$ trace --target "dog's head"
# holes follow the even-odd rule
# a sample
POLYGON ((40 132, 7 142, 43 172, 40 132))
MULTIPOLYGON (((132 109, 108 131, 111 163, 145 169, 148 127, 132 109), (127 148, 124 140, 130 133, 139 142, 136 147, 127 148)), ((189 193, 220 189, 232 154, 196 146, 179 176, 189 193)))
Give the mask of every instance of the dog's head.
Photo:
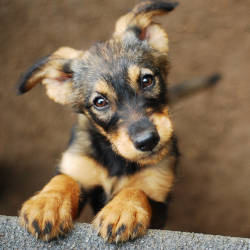
POLYGON ((172 134, 172 126, 168 114, 168 106, 166 82, 167 70, 168 40, 167 35, 160 25, 152 21, 153 16, 166 13, 174 9, 177 3, 150 0, 140 3, 130 12, 118 20, 112 38, 106 42, 93 45, 89 50, 83 51, 62 47, 48 57, 44 58, 32 67, 21 80, 19 90, 24 93, 40 82, 46 86, 48 96, 56 102, 73 106, 78 112, 85 115, 102 135, 107 138, 116 152, 123 157, 129 160, 144 164, 156 162, 166 154, 167 150, 166 146, 172 134))

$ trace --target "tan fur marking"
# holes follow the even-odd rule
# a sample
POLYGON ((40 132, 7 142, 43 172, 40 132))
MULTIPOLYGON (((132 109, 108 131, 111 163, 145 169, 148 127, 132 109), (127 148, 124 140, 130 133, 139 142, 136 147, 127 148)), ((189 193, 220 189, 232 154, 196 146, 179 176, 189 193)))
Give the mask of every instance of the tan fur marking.
POLYGON ((136 149, 133 144, 129 137, 127 130, 125 127, 120 127, 115 135, 109 137, 110 140, 114 146, 114 150, 116 151, 125 158, 131 160, 137 160, 141 157, 139 156, 143 156, 143 153, 137 150, 136 149))
POLYGON ((144 152, 140 151, 135 148, 133 143, 130 139, 126 127, 120 127, 116 133, 111 135, 107 134, 107 136, 111 142, 114 150, 125 158, 130 160, 135 161, 143 165, 148 164, 155 164, 164 158, 168 151, 167 144, 171 136, 173 131, 172 124, 168 116, 168 109, 167 108, 161 113, 155 113, 151 114, 149 118, 152 121, 156 128, 160 137, 160 141, 154 149, 154 155, 150 152, 144 152))
POLYGON ((152 25, 150 25, 147 29, 148 43, 155 49, 163 53, 167 54, 168 52, 168 37, 166 32, 162 29, 160 25, 156 24, 152 25))
POLYGON ((38 72, 31 76, 33 77, 29 78, 27 82, 26 83, 26 87, 25 85, 26 90, 29 90, 39 83, 41 82, 45 75, 45 72, 44 71, 40 71, 38 72))
POLYGON ((156 153, 152 155, 145 156, 145 157, 138 160, 138 163, 142 165, 152 165, 156 164, 164 158, 168 152, 168 149, 165 145, 164 147, 159 149, 160 146, 158 145, 156 146, 157 150, 156 148, 156 153))
POLYGON ((117 97, 114 90, 111 85, 109 85, 106 81, 102 80, 98 81, 95 85, 95 91, 101 94, 103 94, 107 96, 109 100, 111 99, 112 101, 117 99, 117 97))
POLYGON ((65 175, 58 175, 51 179, 51 181, 37 194, 24 203, 20 212, 20 221, 23 226, 31 233, 35 236, 47 241, 56 237, 60 234, 63 234, 69 231, 73 226, 73 220, 77 215, 78 211, 79 197, 80 189, 78 183, 70 177, 65 175), (50 225, 50 229, 48 228, 48 224, 50 225))
POLYGON ((46 92, 49 98, 56 102, 61 104, 64 105, 68 104, 71 102, 72 88, 72 82, 70 81, 64 82, 62 87, 62 83, 61 83, 56 80, 50 79, 47 79, 43 80, 43 83, 46 87, 46 92))
POLYGON ((72 93, 72 83, 70 78, 63 81, 59 80, 64 74, 62 71, 62 66, 66 59, 74 59, 82 57, 84 53, 85 52, 77 50, 67 47, 61 47, 51 55, 49 61, 45 66, 43 70, 44 72, 42 83, 46 86, 47 94, 50 98, 56 102, 65 105, 65 104, 69 104, 71 103, 72 93))
POLYGON ((122 177, 119 182, 117 182, 113 189, 113 194, 117 193, 121 190, 126 187, 132 187, 137 189, 142 190, 147 194, 147 196, 156 201, 164 202, 173 185, 174 181, 174 175, 172 167, 174 163, 175 159, 172 157, 167 157, 158 163, 158 164, 144 168, 143 168, 137 173, 131 176, 127 177, 122 177))
POLYGON ((109 178, 108 172, 104 167, 100 165, 93 159, 87 156, 72 153, 66 151, 63 155, 60 165, 60 170, 61 172, 70 176, 81 184, 83 188, 88 189, 92 188, 98 185, 102 185, 106 192, 110 194, 112 187, 113 183, 116 181, 116 177, 109 178))
POLYGON ((82 51, 76 50, 72 48, 68 47, 61 47, 53 53, 51 57, 54 58, 59 58, 68 59, 79 58, 83 56, 84 54, 84 52, 82 51))
POLYGON ((83 57, 84 51, 77 50, 67 47, 61 47, 56 51, 49 57, 48 62, 43 65, 38 72, 35 72, 33 76, 27 81, 26 85, 26 89, 28 90, 40 82, 46 86, 47 94, 50 98, 56 102, 64 105, 71 103, 72 85, 70 75, 65 74, 62 70, 62 67, 66 60, 70 59, 74 59, 78 58, 83 57))
POLYGON ((128 182, 128 186, 132 186, 139 189, 144 191, 150 198, 156 201, 163 202, 165 201, 167 195, 170 191, 173 185, 174 179, 174 175, 172 169, 166 167, 170 164, 168 160, 167 159, 163 161, 158 165, 147 168, 144 171, 140 172, 131 178, 132 179, 128 182))
POLYGON ((172 123, 168 115, 168 108, 166 107, 163 111, 162 113, 153 113, 150 117, 150 119, 156 127, 157 130, 160 137, 160 139, 159 146, 163 146, 168 142, 172 135, 173 131, 172 123))
POLYGON ((129 13, 119 18, 117 22, 116 22, 114 35, 112 35, 116 38, 119 38, 120 40, 121 37, 127 29, 129 24, 134 16, 134 14, 133 13, 129 13))
POLYGON ((72 153, 83 154, 81 153, 90 154, 92 153, 91 141, 89 137, 89 133, 88 129, 89 125, 90 127, 88 118, 84 115, 83 114, 79 114, 78 117, 78 124, 74 132, 75 134, 74 139, 67 151, 72 153))
POLYGON ((101 134, 107 137, 108 137, 108 135, 104 129, 96 123, 88 112, 85 113, 85 114, 87 118, 91 121, 92 121, 92 123, 98 130, 101 134))
POLYGON ((132 11, 121 17, 120 17, 116 23, 114 35, 114 37, 121 37, 124 33, 129 27, 137 26, 141 28, 144 28, 149 25, 152 21, 153 16, 158 15, 164 14, 164 11, 160 10, 157 10, 146 13, 142 13, 138 14, 138 11, 143 5, 147 5, 151 3, 149 2, 144 2, 136 5, 134 9, 132 11))
MULTIPOLYGON (((107 132, 102 128, 104 127, 99 126, 97 123, 93 122, 94 126, 98 129, 101 134, 107 137, 108 137, 108 136, 107 132)), ((91 119, 92 121, 92 116, 91 119)))
POLYGON ((151 208, 148 200, 144 192, 138 189, 134 188, 125 188, 118 193, 97 215, 93 222, 94 225, 100 234, 106 241, 111 242, 122 242, 137 237, 146 233, 146 229, 149 227, 151 216, 151 208))
POLYGON ((156 10, 145 13, 141 12, 142 13, 138 13, 138 10, 144 5, 149 5, 153 3, 149 2, 143 2, 137 5, 136 5, 134 9, 130 12, 123 16, 119 18, 117 22, 116 21, 115 31, 113 35, 116 38, 121 39, 122 37, 129 27, 133 27, 136 26, 142 29, 143 29, 149 26, 153 22, 152 18, 157 15, 161 15, 167 13, 163 10, 156 10))
POLYGON ((140 74, 140 68, 136 65, 131 65, 130 67, 129 65, 128 71, 129 83, 132 87, 134 89, 137 91, 139 90, 138 85, 138 81, 140 74))
POLYGON ((146 108, 146 110, 147 114, 151 114, 153 112, 153 108, 151 107, 150 107, 146 108))
POLYGON ((150 69, 146 68, 142 68, 141 70, 141 74, 144 75, 149 74, 154 75, 154 74, 150 69))

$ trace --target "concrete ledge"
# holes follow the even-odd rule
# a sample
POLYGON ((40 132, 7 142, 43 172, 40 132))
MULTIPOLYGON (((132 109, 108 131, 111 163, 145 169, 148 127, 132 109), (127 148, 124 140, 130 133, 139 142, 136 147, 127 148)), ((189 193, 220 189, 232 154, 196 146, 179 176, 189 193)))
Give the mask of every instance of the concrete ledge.
POLYGON ((186 249, 244 249, 250 249, 250 239, 218 236, 189 233, 176 232, 163 230, 149 230, 146 236, 127 243, 119 244, 118 245, 105 243, 101 238, 97 236, 95 232, 89 224, 84 224, 76 223, 73 231, 66 238, 46 243, 36 239, 28 234, 24 229, 19 226, 17 217, 0 216, 0 249, 77 249, 141 249, 186 249))

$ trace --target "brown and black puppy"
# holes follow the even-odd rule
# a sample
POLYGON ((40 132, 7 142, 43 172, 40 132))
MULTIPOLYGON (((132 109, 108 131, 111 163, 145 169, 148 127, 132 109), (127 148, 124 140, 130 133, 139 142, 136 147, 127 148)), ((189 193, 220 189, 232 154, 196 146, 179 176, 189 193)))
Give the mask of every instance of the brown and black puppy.
POLYGON ((73 131, 69 148, 64 152, 58 168, 59 172, 41 191, 24 203, 20 212, 21 223, 32 234, 44 240, 50 240, 66 233, 71 229, 80 209, 88 199, 91 204, 96 215, 93 223, 100 235, 109 242, 119 242, 134 238, 144 234, 149 227, 162 227, 165 221, 166 213, 166 205, 174 180, 178 151, 168 110, 167 74, 168 70, 168 38, 161 26, 152 20, 153 16, 170 12, 176 7, 177 3, 151 0, 140 3, 130 12, 118 20, 112 38, 106 42, 93 45, 89 50, 83 51, 65 47, 60 48, 51 55, 41 60, 31 68, 21 80, 19 90, 24 93, 40 82, 45 85, 49 97, 58 103, 72 106, 78 114, 78 122, 73 131))

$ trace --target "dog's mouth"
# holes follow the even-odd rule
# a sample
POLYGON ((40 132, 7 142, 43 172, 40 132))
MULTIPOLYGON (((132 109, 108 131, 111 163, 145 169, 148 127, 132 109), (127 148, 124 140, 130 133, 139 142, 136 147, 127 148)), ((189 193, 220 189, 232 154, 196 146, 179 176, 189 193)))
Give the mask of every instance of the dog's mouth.
POLYGON ((160 153, 164 148, 164 146, 160 145, 158 147, 153 149, 152 151, 148 151, 143 154, 142 159, 154 156, 160 153))
POLYGON ((140 156, 137 158, 137 162, 141 165, 155 164, 162 160, 167 154, 169 150, 167 149, 169 148, 168 145, 169 143, 164 144, 166 145, 159 145, 151 151, 145 152, 142 155, 140 152, 140 156))

